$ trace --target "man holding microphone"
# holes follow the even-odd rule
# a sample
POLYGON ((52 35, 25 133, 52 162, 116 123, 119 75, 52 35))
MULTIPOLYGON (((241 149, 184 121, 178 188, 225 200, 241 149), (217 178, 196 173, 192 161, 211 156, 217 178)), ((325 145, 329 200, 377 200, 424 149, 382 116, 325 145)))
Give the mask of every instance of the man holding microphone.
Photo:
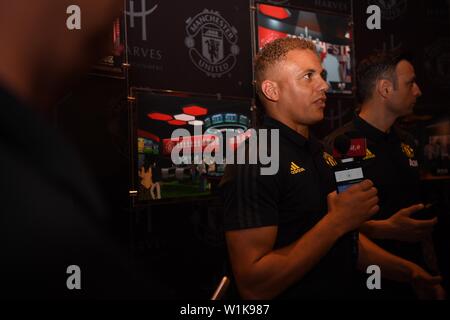
MULTIPOLYGON (((309 127, 323 119, 328 84, 323 78, 324 70, 321 65, 313 43, 303 39, 286 38, 273 41, 263 48, 256 60, 255 71, 257 91, 265 111, 263 128, 279 131, 279 141, 269 141, 279 145, 279 171, 273 175, 261 175, 262 164, 228 164, 221 186, 225 205, 225 234, 234 279, 241 297, 245 299, 261 299, 284 298, 290 299, 313 298, 352 298, 352 281, 356 268, 365 271, 368 265, 376 264, 381 268, 383 277, 412 284, 418 293, 429 298, 436 297, 439 287, 440 277, 433 277, 416 264, 393 255, 378 247, 364 236, 354 237, 354 231, 379 211, 377 191, 370 179, 354 185, 344 192, 337 194, 331 166, 335 164, 334 159, 324 151, 320 143, 310 134, 309 127)), ((245 143, 246 152, 253 153, 245 143)))

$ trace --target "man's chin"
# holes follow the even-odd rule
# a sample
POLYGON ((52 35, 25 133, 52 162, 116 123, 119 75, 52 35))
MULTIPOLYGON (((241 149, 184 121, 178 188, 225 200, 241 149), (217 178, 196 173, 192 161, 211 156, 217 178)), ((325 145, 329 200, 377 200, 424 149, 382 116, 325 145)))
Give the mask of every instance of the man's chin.
POLYGON ((321 122, 324 118, 324 111, 322 110, 318 115, 316 119, 316 123, 321 122))
POLYGON ((322 115, 317 115, 316 117, 312 117, 309 122, 308 125, 313 126, 311 125, 315 125, 323 121, 324 117, 323 112, 322 115))
POLYGON ((412 105, 409 109, 404 112, 401 116, 409 116, 413 114, 414 113, 414 109, 415 105, 412 105))

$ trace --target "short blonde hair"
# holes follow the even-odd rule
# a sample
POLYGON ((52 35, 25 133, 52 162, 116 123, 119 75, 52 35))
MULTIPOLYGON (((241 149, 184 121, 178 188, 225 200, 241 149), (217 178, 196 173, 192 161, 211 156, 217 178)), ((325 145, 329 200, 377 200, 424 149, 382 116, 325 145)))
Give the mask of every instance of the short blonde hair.
POLYGON ((311 50, 316 54, 316 48, 315 44, 311 41, 301 38, 279 38, 265 45, 261 50, 256 57, 255 62, 255 77, 256 91, 262 101, 263 96, 261 90, 261 85, 265 78, 267 69, 286 58, 287 53, 293 50, 311 50))

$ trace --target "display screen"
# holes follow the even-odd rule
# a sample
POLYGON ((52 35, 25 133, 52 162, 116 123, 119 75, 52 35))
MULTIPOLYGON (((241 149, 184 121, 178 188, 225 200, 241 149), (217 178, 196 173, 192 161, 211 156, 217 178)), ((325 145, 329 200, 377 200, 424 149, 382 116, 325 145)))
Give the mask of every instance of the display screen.
POLYGON ((136 133, 137 153, 135 159, 136 169, 135 176, 136 186, 139 201, 154 201, 158 200, 209 195, 214 187, 219 181, 224 172, 226 164, 226 144, 232 146, 247 130, 250 126, 250 100, 231 100, 206 97, 196 97, 184 94, 164 94, 149 92, 139 92, 136 96, 136 133), (209 151, 219 143, 217 136, 223 137, 222 154, 209 151), (183 135, 176 134, 181 131, 183 135), (217 159, 220 155, 222 161, 217 159))
POLYGON ((351 52, 352 48, 352 31, 350 25, 350 17, 327 14, 300 10, 289 7, 284 7, 265 4, 257 4, 257 30, 258 46, 260 50, 266 44, 278 38, 291 37, 297 37, 309 39, 314 42, 326 73, 326 79, 330 86, 329 93, 352 94, 352 85, 353 81, 351 52))
POLYGON ((426 139, 423 144, 422 165, 422 169, 435 176, 442 176, 450 174, 450 119, 446 119, 430 125, 426 127, 426 139))

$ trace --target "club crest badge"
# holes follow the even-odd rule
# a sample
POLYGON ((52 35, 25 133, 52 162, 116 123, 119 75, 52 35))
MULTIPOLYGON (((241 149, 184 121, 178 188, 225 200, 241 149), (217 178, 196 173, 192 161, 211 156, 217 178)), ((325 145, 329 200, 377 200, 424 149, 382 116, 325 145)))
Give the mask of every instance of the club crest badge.
POLYGON ((239 50, 237 43, 238 39, 238 33, 235 27, 230 24, 221 16, 219 12, 205 9, 200 13, 186 20, 186 33, 185 44, 189 51, 189 55, 194 65, 208 76, 215 78, 219 78, 228 73, 235 67, 239 50))

